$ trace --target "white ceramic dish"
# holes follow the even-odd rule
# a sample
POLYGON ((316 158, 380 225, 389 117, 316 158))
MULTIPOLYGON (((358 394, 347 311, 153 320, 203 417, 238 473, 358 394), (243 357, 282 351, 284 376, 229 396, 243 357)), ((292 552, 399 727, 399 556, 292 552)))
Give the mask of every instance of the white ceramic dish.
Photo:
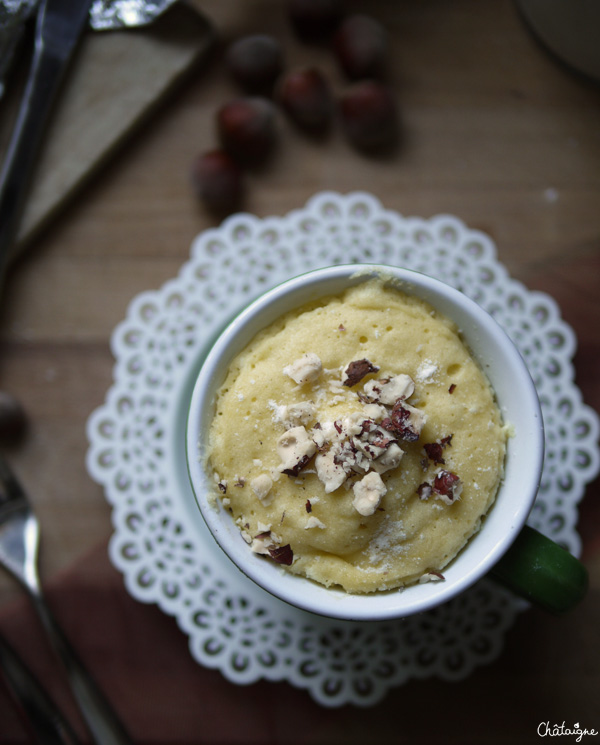
POLYGON ((380 265, 343 265, 313 271, 290 280, 269 291, 241 312, 216 341, 201 368, 191 399, 186 442, 191 482, 202 514, 216 541, 238 568, 269 593, 299 608, 331 618, 367 621, 401 618, 428 610, 455 597, 487 573, 508 549, 525 523, 536 497, 543 465, 544 439, 542 416, 536 390, 524 361, 512 341, 488 313, 467 296, 441 281, 407 269, 380 265), (213 476, 205 467, 205 437, 213 418, 216 393, 225 378, 229 365, 257 333, 288 311, 320 298, 339 294, 349 287, 375 277, 384 277, 404 291, 424 299, 457 324, 465 341, 491 382, 506 423, 511 427, 513 433, 508 442, 504 477, 495 503, 478 533, 444 571, 445 581, 417 584, 402 590, 360 595, 325 587, 285 571, 279 565, 250 551, 229 513, 215 504, 213 476))

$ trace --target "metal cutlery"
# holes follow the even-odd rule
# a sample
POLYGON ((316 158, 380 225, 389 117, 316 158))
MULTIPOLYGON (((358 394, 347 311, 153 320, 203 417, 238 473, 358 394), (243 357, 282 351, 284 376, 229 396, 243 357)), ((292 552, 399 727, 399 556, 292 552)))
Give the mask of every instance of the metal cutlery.
POLYGON ((72 691, 85 721, 97 745, 130 745, 130 739, 121 723, 76 654, 45 602, 38 574, 37 561, 40 529, 38 521, 32 510, 27 496, 2 456, 0 454, 0 562, 21 584, 27 591, 42 624, 57 655, 63 662, 72 691))
POLYGON ((79 40, 86 28, 102 32, 150 25, 177 0, 38 0, 10 0, 0 0, 0 98, 2 94, 4 75, 10 66, 16 45, 15 39, 23 35, 25 22, 38 5, 33 58, 27 83, 0 176, 0 284, 12 255, 13 244, 17 236, 26 197, 49 116, 67 68, 72 58, 79 40))
POLYGON ((0 670, 15 701, 27 718, 33 733, 39 742, 45 745, 78 745, 78 740, 70 725, 44 688, 6 639, 0 633, 0 670))
POLYGON ((0 177, 0 284, 4 277, 14 239, 18 229, 30 180, 42 140, 46 123, 67 66, 72 56, 80 36, 87 24, 91 0, 43 0, 38 11, 35 35, 34 53, 30 74, 0 177))

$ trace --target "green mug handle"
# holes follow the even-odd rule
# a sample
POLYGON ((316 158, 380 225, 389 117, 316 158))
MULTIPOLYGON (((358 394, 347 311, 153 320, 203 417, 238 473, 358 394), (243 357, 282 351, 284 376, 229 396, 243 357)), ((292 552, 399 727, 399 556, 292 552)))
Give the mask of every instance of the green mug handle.
POLYGON ((491 571, 491 575, 510 590, 537 606, 556 614, 561 614, 570 610, 583 600, 588 588, 588 574, 584 565, 570 553, 548 538, 529 526, 525 526, 513 544, 491 571))

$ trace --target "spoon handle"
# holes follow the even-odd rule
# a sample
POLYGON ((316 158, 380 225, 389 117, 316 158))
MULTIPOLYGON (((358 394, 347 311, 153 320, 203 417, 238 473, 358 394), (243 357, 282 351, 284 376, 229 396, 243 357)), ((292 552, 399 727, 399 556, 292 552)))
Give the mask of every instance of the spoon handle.
POLYGON ((97 745, 131 745, 131 740, 115 712, 103 695, 81 661, 45 602, 40 590, 30 593, 34 605, 43 626, 56 653, 64 665, 72 691, 84 719, 97 745))
POLYGON ((78 740, 66 719, 38 680, 9 643, 0 634, 0 670, 15 701, 27 718, 33 732, 38 740, 46 745, 78 745, 78 740))

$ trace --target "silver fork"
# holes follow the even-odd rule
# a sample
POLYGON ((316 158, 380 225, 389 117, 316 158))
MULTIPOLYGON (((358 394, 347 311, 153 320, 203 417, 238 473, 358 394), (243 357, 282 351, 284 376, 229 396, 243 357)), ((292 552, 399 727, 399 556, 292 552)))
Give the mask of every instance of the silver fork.
POLYGON ((63 662, 72 691, 95 743, 99 745, 131 745, 131 741, 123 726, 73 649, 45 602, 38 573, 39 522, 32 510, 27 496, 1 454, 0 456, 0 563, 19 581, 29 594, 41 622, 57 655, 63 662))

